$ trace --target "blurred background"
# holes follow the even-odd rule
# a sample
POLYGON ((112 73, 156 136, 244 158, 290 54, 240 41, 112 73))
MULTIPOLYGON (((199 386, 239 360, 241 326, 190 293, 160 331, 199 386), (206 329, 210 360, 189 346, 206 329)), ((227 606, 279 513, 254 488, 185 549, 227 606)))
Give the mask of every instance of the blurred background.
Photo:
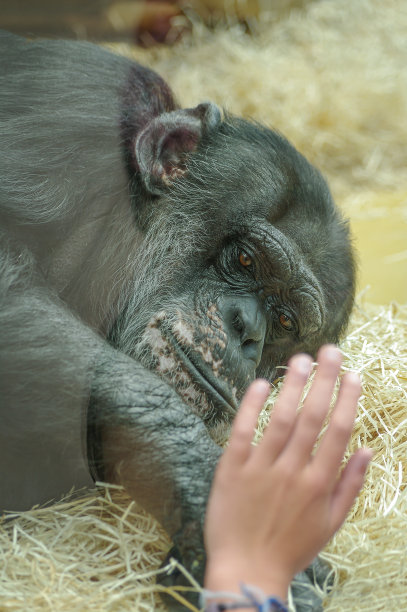
POLYGON ((256 22, 270 12, 279 15, 289 12, 291 8, 303 6, 308 0, 57 0, 0 0, 2 27, 15 32, 30 32, 36 35, 49 35, 91 39, 96 40, 134 40, 138 44, 149 46, 159 43, 171 44, 183 34, 191 28, 191 21, 199 19, 209 26, 239 22, 256 28, 256 22))
POLYGON ((360 263, 359 290, 367 301, 375 303, 407 302, 407 3, 403 0, 357 0, 151 0, 0 0, 0 27, 27 36, 64 37, 86 39, 108 45, 116 51, 133 57, 157 70, 172 86, 181 104, 189 106, 210 98, 234 113, 257 119, 283 132, 327 177, 336 200, 350 219, 360 263))

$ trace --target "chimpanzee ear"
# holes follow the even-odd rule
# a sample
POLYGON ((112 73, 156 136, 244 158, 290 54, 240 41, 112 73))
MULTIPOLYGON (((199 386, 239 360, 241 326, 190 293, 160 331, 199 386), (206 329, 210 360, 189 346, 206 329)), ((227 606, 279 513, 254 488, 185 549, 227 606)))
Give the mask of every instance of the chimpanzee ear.
POLYGON ((135 154, 138 166, 147 190, 153 194, 159 195, 165 192, 167 187, 176 179, 186 173, 186 155, 195 151, 203 135, 211 131, 218 126, 221 120, 220 109, 214 103, 203 103, 192 109, 179 109, 168 113, 164 113, 150 121, 137 137, 135 144, 135 154))

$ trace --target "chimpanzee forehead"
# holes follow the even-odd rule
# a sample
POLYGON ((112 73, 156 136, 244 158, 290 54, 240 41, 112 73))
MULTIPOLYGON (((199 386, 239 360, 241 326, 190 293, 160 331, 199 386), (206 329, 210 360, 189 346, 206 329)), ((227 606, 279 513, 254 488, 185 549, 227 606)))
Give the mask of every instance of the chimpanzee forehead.
POLYGON ((287 216, 304 232, 304 222, 317 218, 326 219, 333 213, 334 206, 328 186, 322 176, 295 152, 292 160, 285 156, 278 160, 267 158, 267 152, 255 151, 252 147, 245 150, 245 155, 238 155, 234 150, 232 159, 228 159, 229 151, 225 151, 225 159, 221 160, 218 165, 208 170, 206 176, 192 177, 191 191, 192 201, 205 208, 219 223, 218 227, 223 228, 231 223, 244 222, 249 217, 257 217, 274 225, 287 216), (307 169, 307 175, 299 178, 301 171, 298 166, 303 164, 307 169), (198 178, 201 192, 197 193, 196 177, 198 178))
POLYGON ((184 211, 186 199, 190 211, 200 211, 209 227, 213 221, 219 231, 234 221, 255 215, 273 223, 294 210, 300 215, 300 225, 305 215, 325 215, 332 205, 328 187, 320 174, 282 135, 259 124, 234 117, 228 117, 219 127, 202 140, 197 151, 188 157, 186 174, 179 182, 174 184, 174 193, 184 211))
POLYGON ((301 326, 309 332, 317 332, 324 324, 324 313, 326 309, 325 299, 321 283, 307 261, 306 255, 292 239, 274 226, 258 218, 252 218, 251 222, 241 234, 232 239, 238 241, 239 246, 245 250, 254 258, 259 280, 267 293, 268 288, 273 293, 278 294, 287 301, 295 303, 297 311, 301 313, 301 326))

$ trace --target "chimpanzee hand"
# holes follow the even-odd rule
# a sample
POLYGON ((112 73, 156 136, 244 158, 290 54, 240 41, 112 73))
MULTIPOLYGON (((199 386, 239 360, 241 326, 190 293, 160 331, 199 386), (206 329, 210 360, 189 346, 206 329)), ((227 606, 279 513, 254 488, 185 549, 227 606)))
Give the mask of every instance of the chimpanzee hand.
MULTIPOLYGON (((203 530, 205 510, 215 467, 223 450, 213 442, 203 421, 184 404, 177 393, 155 375, 127 356, 113 349, 109 349, 104 362, 99 362, 96 372, 92 394, 92 414, 96 415, 97 425, 102 448, 99 478, 123 485, 128 493, 157 518, 173 539, 174 547, 168 555, 176 557, 191 574, 202 584, 205 562, 203 539, 203 530)), ((162 581, 169 585, 179 584, 182 579, 176 572, 162 581)))

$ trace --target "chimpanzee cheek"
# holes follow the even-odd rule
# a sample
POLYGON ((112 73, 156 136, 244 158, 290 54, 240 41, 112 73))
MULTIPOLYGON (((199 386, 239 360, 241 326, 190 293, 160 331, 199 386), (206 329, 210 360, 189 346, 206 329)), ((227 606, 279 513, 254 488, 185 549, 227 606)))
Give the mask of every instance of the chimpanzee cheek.
POLYGON ((236 402, 240 401, 246 389, 255 377, 255 370, 247 364, 229 338, 216 302, 209 302, 203 312, 195 312, 193 317, 180 313, 178 322, 174 327, 178 332, 177 336, 180 341, 189 345, 190 350, 199 355, 215 377, 224 383, 236 402))

